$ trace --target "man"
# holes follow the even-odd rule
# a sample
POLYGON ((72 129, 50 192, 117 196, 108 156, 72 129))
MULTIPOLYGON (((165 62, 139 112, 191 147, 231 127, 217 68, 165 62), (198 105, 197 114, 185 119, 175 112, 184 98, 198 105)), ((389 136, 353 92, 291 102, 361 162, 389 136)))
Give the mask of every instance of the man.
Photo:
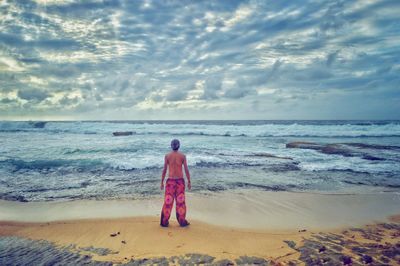
POLYGON ((161 214, 161 218, 160 225, 166 228, 169 224, 169 220, 173 205, 175 199, 176 201, 176 216, 180 226, 184 227, 189 225, 189 223, 185 218, 186 214, 185 195, 185 182, 183 176, 182 169, 182 165, 184 168, 188 184, 188 189, 191 189, 190 175, 187 164, 186 157, 183 153, 179 152, 180 142, 176 139, 171 140, 171 147, 173 151, 165 155, 164 166, 162 173, 161 185, 160 187, 162 191, 164 188, 164 180, 168 168, 168 178, 166 182, 164 202, 161 214))

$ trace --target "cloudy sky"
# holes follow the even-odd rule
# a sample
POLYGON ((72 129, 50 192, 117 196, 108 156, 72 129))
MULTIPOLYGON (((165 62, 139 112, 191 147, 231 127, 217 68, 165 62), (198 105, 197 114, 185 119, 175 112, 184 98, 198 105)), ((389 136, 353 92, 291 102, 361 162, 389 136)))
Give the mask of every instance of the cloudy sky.
POLYGON ((371 0, 349 1, 277 1, 273 0, 241 1, 168 1, 61 1, 57 0, 15 1, 0 0, 0 119, 10 120, 132 119, 400 119, 400 1, 371 0))

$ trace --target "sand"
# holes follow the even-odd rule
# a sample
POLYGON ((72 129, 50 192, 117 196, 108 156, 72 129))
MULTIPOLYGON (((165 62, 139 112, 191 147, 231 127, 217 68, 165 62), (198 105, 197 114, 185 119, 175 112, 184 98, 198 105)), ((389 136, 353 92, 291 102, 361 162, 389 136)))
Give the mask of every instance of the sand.
POLYGON ((283 241, 289 239, 299 242, 303 236, 309 236, 310 232, 299 232, 295 230, 276 231, 232 229, 208 224, 193 220, 189 227, 182 228, 172 220, 169 228, 163 228, 159 226, 159 220, 154 217, 136 217, 134 218, 106 219, 93 219, 55 222, 47 223, 0 223, 1 234, 21 236, 36 240, 43 239, 50 241, 62 246, 72 244, 82 247, 92 246, 106 248, 120 252, 116 254, 112 254, 105 256, 94 256, 94 260, 102 260, 118 262, 122 262, 132 258, 138 258, 181 255, 192 253, 208 254, 219 259, 235 259, 242 255, 262 257, 275 257, 284 256, 294 252, 283 241), (118 232, 117 236, 111 238, 110 234, 118 232))
POLYGON ((103 201, 86 201, 34 203, 0 202, 0 236, 16 236, 36 240, 44 239, 53 243, 58 247, 63 247, 73 244, 80 254, 88 254, 96 261, 126 262, 146 258, 182 256, 193 253, 215 257, 214 261, 226 259, 237 264, 240 256, 248 256, 284 264, 291 262, 303 264, 308 260, 325 259, 340 261, 346 256, 358 261, 362 260, 364 255, 382 262, 397 263, 400 255, 400 245, 398 241, 400 234, 399 214, 400 210, 400 202, 399 195, 395 193, 386 193, 359 195, 326 195, 306 193, 272 192, 257 191, 250 193, 220 193, 216 195, 201 195, 189 194, 187 198, 189 210, 188 215, 191 225, 185 228, 179 227, 174 216, 171 216, 170 227, 166 228, 159 227, 159 215, 162 199, 103 201), (85 251, 88 247, 105 248, 112 252, 100 255, 95 252, 85 251), (364 247, 364 253, 354 252, 355 247, 364 247), (386 255, 383 250, 394 250, 386 255), (378 246, 371 248, 372 243, 378 246), (323 252, 318 251, 324 246, 323 252))
MULTIPOLYGON (((215 225, 251 229, 294 229, 311 228, 328 229, 349 226, 360 226, 377 221, 381 221, 386 217, 400 213, 400 193, 353 194, 328 194, 306 193, 235 190, 237 191, 206 194, 190 193, 186 195, 188 211, 187 215, 189 220, 193 219, 215 225)), ((149 199, 125 200, 108 200, 104 201, 86 200, 63 202, 30 202, 26 203, 5 201, 0 201, 0 221, 39 222, 45 222, 65 220, 104 218, 120 218, 144 216, 159 217, 164 198, 160 197, 149 199)))

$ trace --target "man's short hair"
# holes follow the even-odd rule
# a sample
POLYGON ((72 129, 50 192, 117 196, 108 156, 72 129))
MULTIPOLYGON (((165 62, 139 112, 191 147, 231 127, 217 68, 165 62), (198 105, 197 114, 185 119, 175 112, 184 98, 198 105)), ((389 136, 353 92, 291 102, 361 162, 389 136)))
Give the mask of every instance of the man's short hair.
POLYGON ((171 142, 171 148, 175 151, 177 151, 179 149, 180 145, 180 143, 178 139, 173 139, 171 142))

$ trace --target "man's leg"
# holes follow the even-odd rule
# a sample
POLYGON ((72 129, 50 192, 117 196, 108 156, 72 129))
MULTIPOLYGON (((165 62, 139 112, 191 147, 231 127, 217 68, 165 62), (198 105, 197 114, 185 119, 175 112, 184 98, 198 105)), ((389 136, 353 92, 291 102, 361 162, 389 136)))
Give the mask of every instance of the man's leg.
POLYGON ((172 209, 174 200, 175 189, 175 185, 173 180, 167 179, 165 190, 164 202, 163 207, 161 212, 161 216, 160 225, 164 227, 167 227, 169 223, 169 219, 171 214, 172 209))
POLYGON ((176 200, 176 216, 180 226, 185 226, 189 225, 189 222, 185 219, 186 215, 185 193, 185 184, 184 179, 179 179, 177 183, 175 194, 176 200))

